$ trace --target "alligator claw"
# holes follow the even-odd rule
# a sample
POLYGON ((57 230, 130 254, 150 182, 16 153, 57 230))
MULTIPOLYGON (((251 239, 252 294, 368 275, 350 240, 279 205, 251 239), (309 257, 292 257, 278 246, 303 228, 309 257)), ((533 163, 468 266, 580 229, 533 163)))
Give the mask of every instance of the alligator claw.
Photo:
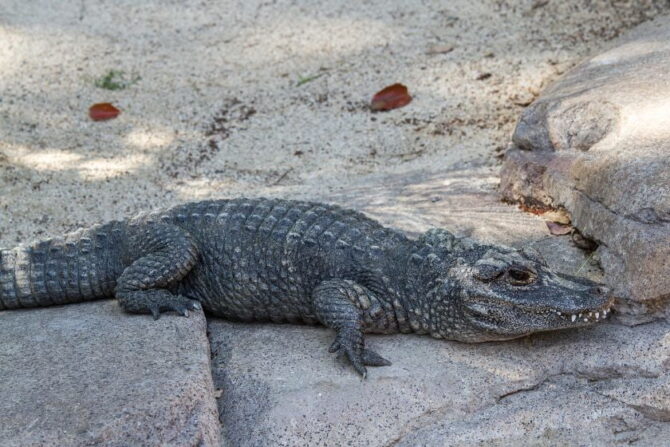
POLYGON ((194 300, 189 300, 189 302, 187 305, 189 310, 201 310, 202 308, 201 304, 198 301, 194 300))
POLYGON ((174 303, 169 305, 171 311, 172 310, 176 312, 182 316, 188 317, 189 313, 186 305, 185 305, 181 303, 174 303))
POLYGON ((364 366, 388 366, 392 363, 375 352, 364 348, 362 333, 351 331, 341 331, 329 348, 329 352, 333 353, 337 352, 339 356, 346 356, 349 361, 357 372, 365 379, 367 376, 367 370, 364 366))
POLYGON ((392 364, 390 361, 384 358, 372 350, 364 349, 362 355, 362 359, 364 364, 368 366, 388 366, 392 364))
POLYGON ((357 352, 353 349, 344 347, 346 348, 339 351, 340 354, 346 356, 351 364, 354 368, 362 377, 364 380, 367 376, 367 369, 365 368, 363 360, 361 354, 357 352))
POLYGON ((328 350, 329 353, 333 353, 338 351, 339 350, 341 346, 338 340, 336 339, 331 345, 328 350))
POLYGON ((196 301, 187 298, 180 295, 171 295, 170 293, 169 297, 164 297, 164 301, 160 303, 161 311, 167 310, 168 311, 172 310, 182 316, 187 317, 189 316, 189 310, 195 310, 199 309, 200 304, 196 301))

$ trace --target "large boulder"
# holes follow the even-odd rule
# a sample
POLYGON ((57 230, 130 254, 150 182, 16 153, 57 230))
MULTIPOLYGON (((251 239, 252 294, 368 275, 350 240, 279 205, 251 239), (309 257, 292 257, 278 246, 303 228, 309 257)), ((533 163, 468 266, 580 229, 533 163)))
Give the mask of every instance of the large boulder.
POLYGON ((670 86, 668 70, 670 66, 670 16, 663 16, 641 26, 616 42, 611 49, 582 63, 545 91, 522 115, 515 130, 512 148, 506 153, 501 184, 503 195, 509 200, 521 202, 530 207, 565 209, 580 232, 601 244, 598 250, 607 281, 620 301, 618 310, 631 315, 648 313, 665 308, 670 295, 670 86))

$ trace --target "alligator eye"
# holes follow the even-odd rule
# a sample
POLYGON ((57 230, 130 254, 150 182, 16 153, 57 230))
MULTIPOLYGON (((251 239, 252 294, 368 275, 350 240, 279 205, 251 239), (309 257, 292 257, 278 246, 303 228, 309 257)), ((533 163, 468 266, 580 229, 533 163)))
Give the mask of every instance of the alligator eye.
POLYGON ((509 283, 513 285, 526 285, 531 283, 535 280, 536 276, 532 271, 516 268, 510 268, 507 272, 507 278, 509 283))

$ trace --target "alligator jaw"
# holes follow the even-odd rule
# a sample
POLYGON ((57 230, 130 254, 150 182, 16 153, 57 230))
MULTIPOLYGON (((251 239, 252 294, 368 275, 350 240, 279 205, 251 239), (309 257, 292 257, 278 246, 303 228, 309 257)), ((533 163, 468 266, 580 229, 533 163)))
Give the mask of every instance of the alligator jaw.
POLYGON ((504 340, 516 338, 537 332, 542 332, 590 326, 606 320, 610 314, 613 300, 609 300, 601 306, 596 308, 586 308, 582 310, 569 312, 547 307, 539 309, 523 306, 511 306, 507 303, 493 303, 487 300, 477 303, 471 302, 464 306, 464 311, 471 323, 487 335, 482 335, 482 340, 504 340))

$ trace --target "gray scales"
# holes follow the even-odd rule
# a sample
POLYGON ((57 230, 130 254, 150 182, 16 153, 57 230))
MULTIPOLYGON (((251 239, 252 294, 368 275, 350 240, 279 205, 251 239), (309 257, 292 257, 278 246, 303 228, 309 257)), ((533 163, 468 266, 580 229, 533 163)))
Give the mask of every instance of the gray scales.
POLYGON ((152 314, 157 319, 163 311, 175 311, 182 315, 202 306, 209 315, 239 321, 321 324, 337 332, 329 351, 345 355, 364 378, 367 367, 391 364, 375 352, 365 348, 364 333, 408 333, 429 334, 435 338, 474 342, 510 339, 541 331, 587 326, 606 318, 612 304, 604 287, 586 279, 553 272, 542 259, 531 252, 459 238, 444 229, 433 229, 414 240, 355 211, 319 203, 266 199, 235 199, 197 202, 90 227, 58 238, 0 250, 0 310, 48 306, 115 297, 127 312, 152 314))

